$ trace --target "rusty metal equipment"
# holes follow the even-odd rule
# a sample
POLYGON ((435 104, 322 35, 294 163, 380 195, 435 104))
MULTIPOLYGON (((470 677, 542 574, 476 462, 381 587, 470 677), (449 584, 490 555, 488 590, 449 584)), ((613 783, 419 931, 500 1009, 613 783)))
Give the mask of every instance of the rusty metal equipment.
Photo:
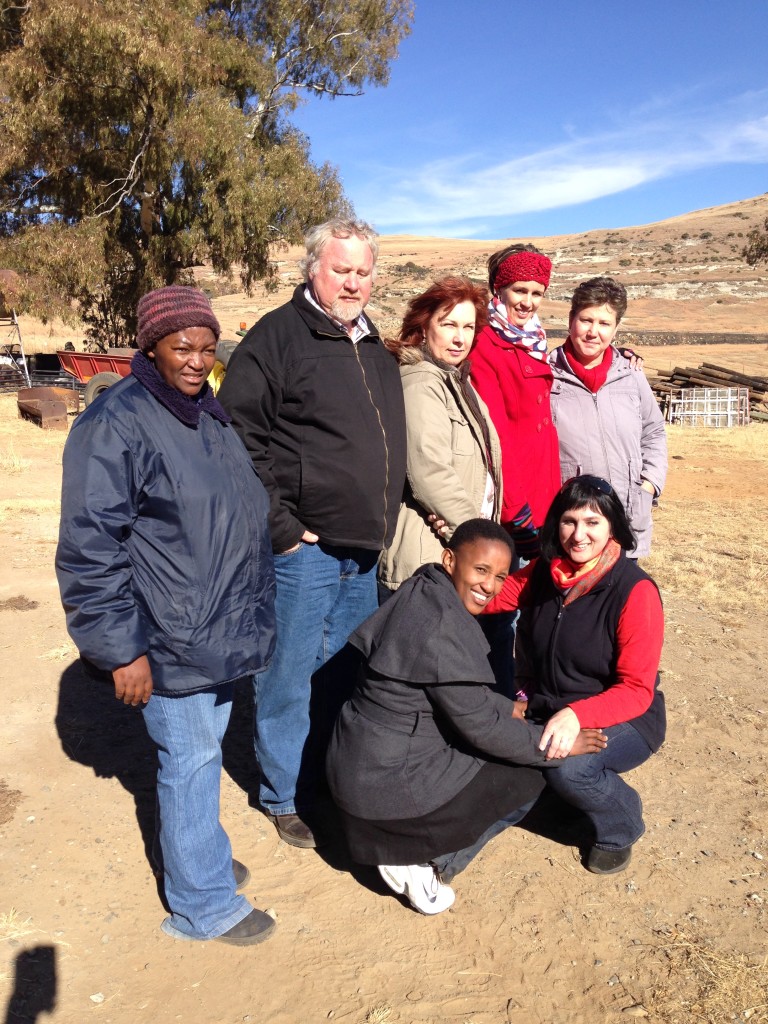
POLYGON ((37 423, 44 429, 66 430, 68 423, 68 413, 72 412, 76 414, 79 410, 79 394, 71 389, 52 387, 20 388, 17 397, 17 403, 20 416, 37 423))

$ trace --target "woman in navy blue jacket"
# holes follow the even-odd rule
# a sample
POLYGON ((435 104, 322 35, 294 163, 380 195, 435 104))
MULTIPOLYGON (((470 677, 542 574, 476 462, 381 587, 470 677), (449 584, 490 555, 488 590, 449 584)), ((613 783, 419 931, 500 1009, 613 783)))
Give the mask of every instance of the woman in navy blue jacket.
POLYGON ((161 927, 175 938, 216 939, 238 946, 266 939, 275 923, 235 891, 249 879, 246 867, 233 859, 229 840, 219 821, 221 742, 230 716, 234 680, 266 667, 274 647, 274 571, 267 523, 268 499, 243 446, 205 380, 212 368, 220 327, 204 294, 193 288, 172 286, 149 293, 139 302, 137 347, 130 376, 113 386, 77 419, 64 450, 61 525, 56 565, 68 629, 84 660, 113 675, 116 699, 142 707, 147 730, 158 748, 158 834, 154 849, 171 913, 161 927))

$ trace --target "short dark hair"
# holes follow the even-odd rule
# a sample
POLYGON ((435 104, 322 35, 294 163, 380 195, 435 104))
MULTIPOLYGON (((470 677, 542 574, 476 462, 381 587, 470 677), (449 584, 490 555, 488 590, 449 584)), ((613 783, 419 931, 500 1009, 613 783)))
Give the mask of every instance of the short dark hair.
POLYGON ((540 255, 544 255, 539 249, 531 244, 514 243, 492 254, 487 260, 489 288, 493 294, 495 291, 495 280, 500 267, 509 256, 521 252, 532 252, 540 255))
POLYGON ((510 551, 510 555, 514 556, 514 545, 511 537, 501 525, 491 520, 478 517, 464 521, 456 529, 447 543, 447 548, 455 552, 462 546, 481 540, 496 542, 506 545, 510 551))
POLYGON ((570 510, 588 508, 600 513, 609 521, 612 536, 625 551, 635 547, 636 537, 623 505, 610 484, 601 478, 586 474, 573 478, 565 483, 551 504, 540 532, 540 546, 543 557, 550 562, 556 557, 564 554, 559 542, 559 527, 562 516, 570 510))
POLYGON ((628 301, 626 289, 622 284, 610 277, 596 277, 579 283, 572 297, 569 315, 569 323, 582 310, 593 306, 598 307, 606 304, 613 309, 619 323, 626 312, 628 301))

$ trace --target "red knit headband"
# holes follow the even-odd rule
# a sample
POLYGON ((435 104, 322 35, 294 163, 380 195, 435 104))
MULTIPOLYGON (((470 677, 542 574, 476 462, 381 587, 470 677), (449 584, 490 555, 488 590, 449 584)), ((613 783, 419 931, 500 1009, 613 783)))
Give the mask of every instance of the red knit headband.
POLYGON ((139 301, 137 308, 138 322, 137 345, 140 350, 145 351, 163 338, 187 328, 206 327, 212 331, 218 341, 220 334, 220 325, 212 310, 208 299, 203 292, 193 287, 183 286, 168 286, 148 292, 139 301))
POLYGON ((535 281, 547 288, 550 282, 552 263, 550 259, 541 253, 522 251, 510 255, 502 263, 498 269, 493 283, 494 291, 518 281, 535 281))

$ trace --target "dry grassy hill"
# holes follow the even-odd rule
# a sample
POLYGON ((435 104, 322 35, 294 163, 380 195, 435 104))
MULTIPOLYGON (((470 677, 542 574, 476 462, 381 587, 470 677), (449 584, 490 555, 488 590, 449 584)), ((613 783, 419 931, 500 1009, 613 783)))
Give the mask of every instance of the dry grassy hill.
MULTIPOLYGON (((740 255, 749 231, 762 225, 768 215, 768 193, 754 198, 694 212, 656 223, 613 230, 599 229, 580 234, 520 239, 537 245, 554 259, 553 279, 542 315, 548 329, 555 335, 566 328, 569 297, 578 281, 600 274, 614 275, 628 286, 631 302, 624 324, 624 336, 637 332, 707 332, 750 335, 768 339, 768 281, 760 268, 749 268, 740 255)), ((442 273, 464 273, 485 283, 487 256, 511 240, 462 240, 403 236, 382 236, 378 279, 369 311, 384 333, 395 332, 408 299, 442 273)), ((278 291, 269 295, 261 286, 249 297, 239 290, 236 276, 229 281, 216 277, 205 267, 195 276, 210 293, 226 334, 232 335, 242 322, 251 325, 265 312, 286 300, 300 277, 296 263, 302 251, 296 246, 274 253, 281 273, 278 291)), ((51 351, 72 339, 78 347, 83 334, 56 323, 52 329, 29 318, 21 318, 27 351, 51 351)))

